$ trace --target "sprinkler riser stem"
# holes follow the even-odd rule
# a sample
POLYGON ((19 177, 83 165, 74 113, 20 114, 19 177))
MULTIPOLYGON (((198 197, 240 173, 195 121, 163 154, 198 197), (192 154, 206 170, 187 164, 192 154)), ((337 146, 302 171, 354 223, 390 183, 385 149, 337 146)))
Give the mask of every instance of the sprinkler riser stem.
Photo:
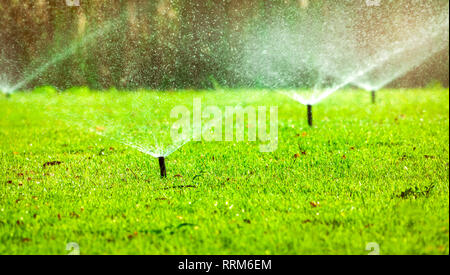
POLYGON ((158 158, 160 167, 160 172, 161 178, 165 178, 167 177, 166 172, 165 158, 164 157, 160 157, 158 158))
POLYGON ((307 111, 308 125, 311 126, 313 125, 312 110, 312 105, 307 105, 307 111))
POLYGON ((375 104, 376 102, 376 92, 375 91, 371 91, 371 93, 372 103, 375 104))

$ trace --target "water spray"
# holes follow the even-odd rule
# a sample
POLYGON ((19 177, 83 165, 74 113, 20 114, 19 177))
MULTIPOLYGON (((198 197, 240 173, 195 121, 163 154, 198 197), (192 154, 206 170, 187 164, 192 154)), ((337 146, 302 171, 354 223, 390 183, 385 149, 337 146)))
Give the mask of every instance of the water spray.
POLYGON ((313 124, 312 113, 312 105, 308 104, 307 107, 307 114, 308 124, 311 128, 313 124))
POLYGON ((376 91, 374 90, 371 91, 371 97, 373 105, 374 104, 376 103, 376 91))
POLYGON ((106 23, 102 26, 94 31, 87 34, 82 40, 72 44, 72 45, 63 51, 57 54, 38 68, 34 70, 34 71, 19 82, 12 86, 11 90, 15 91, 16 90, 25 86, 38 77, 43 73, 48 70, 48 68, 54 65, 59 63, 64 60, 76 53, 81 47, 114 29, 114 25, 117 20, 111 20, 106 23))
POLYGON ((159 156, 161 157, 158 157, 159 163, 160 168, 161 178, 165 178, 167 177, 166 172, 165 158, 163 156, 159 156))

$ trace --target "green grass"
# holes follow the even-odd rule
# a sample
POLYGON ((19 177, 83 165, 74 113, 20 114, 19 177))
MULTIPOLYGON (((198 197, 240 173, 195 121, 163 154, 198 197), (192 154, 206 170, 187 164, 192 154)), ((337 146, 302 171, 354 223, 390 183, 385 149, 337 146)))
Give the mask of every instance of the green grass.
MULTIPOLYGON (((168 178, 160 180, 157 159, 82 128, 76 118, 83 117, 82 106, 76 105, 76 98, 118 99, 122 102, 133 101, 133 96, 125 93, 72 93, 75 103, 58 104, 58 111, 47 106, 57 95, 49 93, 18 93, 0 100, 0 254, 67 254, 66 243, 78 242, 82 254, 367 254, 366 243, 373 242, 380 244, 380 254, 449 254, 449 89, 419 89, 415 90, 382 90, 377 93, 378 104, 370 104, 370 93, 355 90, 341 91, 332 95, 313 108, 315 127, 309 128, 306 123, 306 108, 284 96, 274 93, 227 91, 230 96, 220 104, 246 100, 246 104, 279 106, 279 148, 273 153, 260 153, 257 142, 190 142, 167 158, 168 178), (58 119, 57 112, 62 110, 74 119, 58 119), (52 161, 61 161, 59 165, 43 165, 52 161)), ((210 106, 215 101, 206 99, 212 92, 186 92, 187 104, 192 104, 190 97, 202 95, 210 106)), ((155 108, 166 112, 163 105, 155 108)))

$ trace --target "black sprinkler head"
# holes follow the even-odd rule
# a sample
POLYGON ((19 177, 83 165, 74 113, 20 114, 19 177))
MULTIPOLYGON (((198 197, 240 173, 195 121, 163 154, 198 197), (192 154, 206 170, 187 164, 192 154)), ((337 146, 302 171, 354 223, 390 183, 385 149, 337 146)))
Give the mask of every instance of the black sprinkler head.
POLYGON ((162 157, 158 157, 160 168, 160 170, 161 178, 165 178, 167 177, 166 172, 165 158, 161 156, 162 157))
POLYGON ((307 112, 308 124, 309 126, 313 126, 312 111, 312 105, 307 105, 307 112))

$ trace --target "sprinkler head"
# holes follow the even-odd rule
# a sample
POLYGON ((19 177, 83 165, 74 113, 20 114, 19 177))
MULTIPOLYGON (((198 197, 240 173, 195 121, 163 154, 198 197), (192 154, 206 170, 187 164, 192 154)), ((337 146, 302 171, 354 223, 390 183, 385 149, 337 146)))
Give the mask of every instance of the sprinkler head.
POLYGON ((165 178, 167 177, 166 173, 165 158, 161 156, 162 157, 158 157, 160 168, 160 170, 161 178, 165 178))
POLYGON ((376 92, 377 91, 373 90, 371 92, 372 103, 375 104, 376 102, 376 92))
POLYGON ((312 113, 312 105, 307 105, 307 112, 308 124, 311 128, 313 124, 312 113))

